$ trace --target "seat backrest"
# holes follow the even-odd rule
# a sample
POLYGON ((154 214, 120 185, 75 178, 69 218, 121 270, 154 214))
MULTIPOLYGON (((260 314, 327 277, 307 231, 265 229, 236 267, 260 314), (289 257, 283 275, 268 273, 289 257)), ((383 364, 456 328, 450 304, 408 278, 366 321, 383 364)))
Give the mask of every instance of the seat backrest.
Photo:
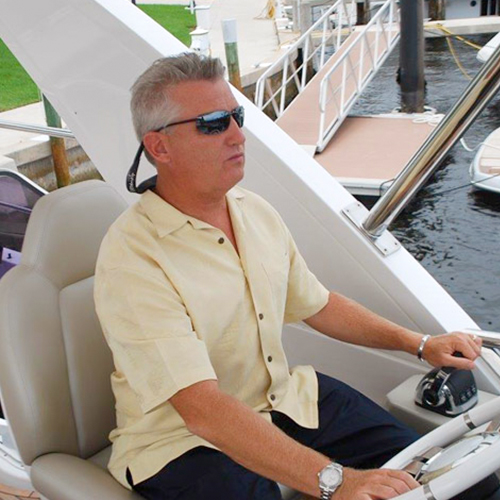
POLYGON ((87 181, 64 188, 44 196, 36 205, 29 220, 20 264, 8 272, 0 282, 0 391, 5 412, 22 459, 28 465, 39 456, 53 452, 67 453, 87 458, 109 445, 108 434, 115 425, 114 399, 111 391, 110 376, 113 369, 112 357, 104 339, 95 312, 93 298, 93 277, 100 244, 109 226, 128 205, 112 187, 101 181, 87 181))

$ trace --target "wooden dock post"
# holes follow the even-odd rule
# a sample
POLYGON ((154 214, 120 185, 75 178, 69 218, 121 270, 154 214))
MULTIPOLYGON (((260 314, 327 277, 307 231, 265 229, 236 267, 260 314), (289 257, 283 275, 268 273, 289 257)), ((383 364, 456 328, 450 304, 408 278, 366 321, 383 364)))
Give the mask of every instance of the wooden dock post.
POLYGON ((399 81, 401 88, 401 111, 407 113, 416 113, 424 111, 425 80, 424 71, 424 43, 423 20, 423 0, 401 0, 400 5, 401 32, 400 47, 400 66, 399 81))
POLYGON ((370 20, 370 0, 358 0, 356 4, 357 11, 356 14, 357 16, 356 21, 356 25, 367 25, 370 20))
POLYGON ((438 20, 445 20, 446 10, 446 4, 445 0, 429 0, 429 16, 432 21, 438 20))
MULTIPOLYGON (((65 143, 64 139, 59 137, 50 137, 50 142, 53 160, 53 164, 58 188, 68 186, 71 182, 69 168, 69 164, 67 159, 65 143)), ((62 128, 62 124, 61 119, 52 105, 44 95, 42 96, 46 117, 47 125, 51 127, 62 128)))
POLYGON ((229 80, 233 86, 235 86, 238 90, 242 91, 237 45, 237 37, 236 20, 234 19, 222 20, 223 37, 225 45, 225 49, 228 72, 229 80))

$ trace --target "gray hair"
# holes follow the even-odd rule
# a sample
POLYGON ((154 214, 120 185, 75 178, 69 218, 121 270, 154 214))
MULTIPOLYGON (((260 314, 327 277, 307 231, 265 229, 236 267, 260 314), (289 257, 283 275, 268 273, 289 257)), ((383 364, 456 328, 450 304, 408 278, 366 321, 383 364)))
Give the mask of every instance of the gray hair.
POLYGON ((141 141, 146 133, 167 125, 175 120, 179 115, 179 106, 168 97, 170 88, 182 82, 202 80, 215 80, 223 78, 225 69, 219 58, 204 57, 192 52, 187 52, 180 55, 162 58, 156 61, 138 78, 132 87, 131 109, 134 128, 139 141, 141 141))

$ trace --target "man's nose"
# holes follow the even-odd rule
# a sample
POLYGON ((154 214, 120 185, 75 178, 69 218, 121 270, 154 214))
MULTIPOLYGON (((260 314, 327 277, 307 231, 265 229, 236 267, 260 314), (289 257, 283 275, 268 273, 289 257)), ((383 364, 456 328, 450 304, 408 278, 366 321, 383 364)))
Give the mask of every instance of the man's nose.
POLYGON ((228 131, 228 138, 233 146, 233 144, 243 145, 246 140, 246 138, 243 133, 242 128, 239 127, 234 117, 231 117, 230 125, 228 131))

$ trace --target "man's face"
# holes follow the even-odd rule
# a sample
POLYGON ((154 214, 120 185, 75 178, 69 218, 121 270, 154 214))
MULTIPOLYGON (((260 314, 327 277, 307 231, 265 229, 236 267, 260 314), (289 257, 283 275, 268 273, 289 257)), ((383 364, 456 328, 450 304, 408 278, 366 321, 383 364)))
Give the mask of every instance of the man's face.
MULTIPOLYGON (((245 137, 233 118, 231 118, 229 128, 218 135, 205 135, 196 129, 196 123, 192 122, 173 126, 162 138, 167 152, 166 161, 158 165, 159 182, 175 182, 175 187, 192 191, 192 194, 211 195, 224 194, 242 179, 244 174, 244 147, 245 137), (166 175, 162 176, 163 167, 166 175)), ((180 112, 175 121, 181 121, 215 111, 230 111, 239 106, 227 84, 223 79, 212 81, 195 81, 181 83, 171 89, 169 94, 172 101, 178 105, 180 112)))

